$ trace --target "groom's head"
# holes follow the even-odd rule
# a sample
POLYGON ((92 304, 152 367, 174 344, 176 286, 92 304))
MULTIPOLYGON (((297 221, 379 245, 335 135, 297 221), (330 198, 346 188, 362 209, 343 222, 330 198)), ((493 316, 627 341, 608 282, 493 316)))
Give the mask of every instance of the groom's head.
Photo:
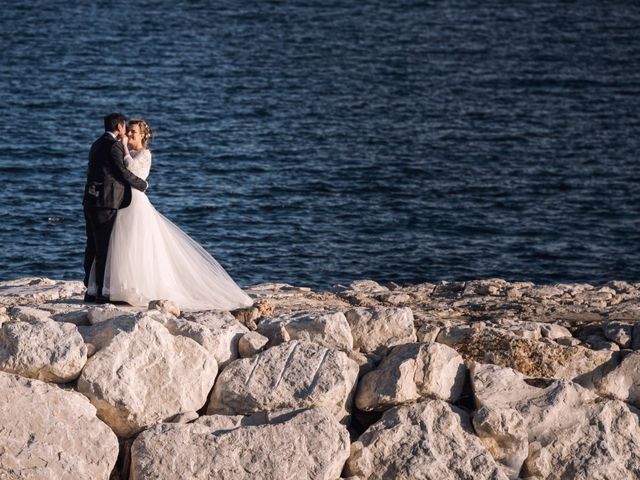
POLYGON ((124 115, 120 113, 110 113, 104 117, 104 126, 106 132, 119 133, 123 133, 126 129, 126 119, 124 115))

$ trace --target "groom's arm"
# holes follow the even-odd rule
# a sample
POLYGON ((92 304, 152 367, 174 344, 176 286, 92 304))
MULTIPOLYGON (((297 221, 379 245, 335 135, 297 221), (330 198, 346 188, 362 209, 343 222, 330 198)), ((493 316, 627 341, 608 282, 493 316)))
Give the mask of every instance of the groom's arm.
POLYGON ((122 179, 132 187, 144 192, 148 187, 148 183, 132 173, 124 166, 124 153, 122 145, 120 142, 114 142, 111 148, 110 153, 111 160, 117 172, 122 179))

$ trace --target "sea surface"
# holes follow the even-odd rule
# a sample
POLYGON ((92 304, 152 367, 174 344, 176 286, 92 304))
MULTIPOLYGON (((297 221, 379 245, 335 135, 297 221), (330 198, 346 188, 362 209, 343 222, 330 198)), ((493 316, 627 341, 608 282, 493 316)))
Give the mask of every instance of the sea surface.
POLYGON ((85 235, 81 202, 89 147, 102 131, 102 116, 114 110, 146 118, 155 131, 149 197, 157 209, 207 248, 241 285, 269 281, 323 288, 361 278, 400 282, 412 282, 496 277, 539 282, 604 282, 612 278, 640 282, 640 2, 636 1, 356 1, 135 1, 55 2, 38 0, 0 3, 0 281, 28 275, 81 280, 85 235))

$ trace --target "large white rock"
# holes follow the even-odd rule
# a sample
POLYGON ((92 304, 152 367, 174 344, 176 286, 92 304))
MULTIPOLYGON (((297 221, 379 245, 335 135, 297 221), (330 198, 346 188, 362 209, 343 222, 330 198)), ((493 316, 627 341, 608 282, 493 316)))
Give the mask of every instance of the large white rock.
MULTIPOLYGON (((211 332, 203 342, 203 346, 213 353, 217 362, 221 369, 225 367, 228 363, 239 357, 238 348, 239 339, 250 330, 237 320, 228 312, 201 312, 203 313, 193 314, 186 316, 186 320, 193 322, 207 328, 211 332)), ((182 335, 184 330, 177 329, 176 332, 182 335)))
POLYGON ((133 444, 131 452, 131 480, 171 480, 181 478, 210 480, 217 479, 315 479, 334 480, 338 478, 349 453, 349 436, 345 428, 327 410, 316 408, 286 412, 274 412, 263 418, 219 415, 201 417, 192 424, 160 424, 140 434, 133 444))
POLYGON ((42 309, 26 306, 19 305, 9 308, 9 314, 10 318, 16 321, 35 322, 39 322, 46 321, 51 319, 51 312, 42 309))
POLYGON ((53 280, 44 278, 29 277, 10 281, 0 282, 0 305, 34 304, 49 301, 63 299, 82 294, 85 288, 81 281, 71 281, 53 280))
POLYGON ((217 363, 208 351, 191 339, 181 336, 173 336, 164 326, 147 316, 142 316, 127 330, 121 330, 88 361, 78 381, 78 390, 87 396, 98 410, 98 416, 121 437, 128 437, 153 424, 170 418, 182 412, 196 411, 203 406, 217 374, 217 363))
POLYGON ((350 414, 358 371, 358 364, 349 358, 345 353, 324 347, 312 342, 294 340, 266 350, 250 358, 237 360, 229 364, 222 372, 216 382, 207 411, 210 414, 249 414, 264 411, 288 408, 325 407, 341 421, 346 422, 350 414))
POLYGON ((283 343, 282 329, 286 332, 286 338, 293 340, 305 340, 314 342, 326 347, 340 350, 349 351, 353 349, 353 339, 350 326, 342 312, 324 311, 317 311, 284 315, 279 317, 267 318, 262 319, 258 325, 257 331, 268 338, 271 346, 283 343))
POLYGON ((620 364, 614 369, 599 380, 596 384, 596 391, 601 395, 625 401, 634 405, 640 408, 640 352, 634 352, 627 354, 620 364))
POLYGON ((392 408, 386 412, 379 421, 371 426, 351 447, 351 454, 345 470, 347 474, 370 480, 381 479, 407 480, 424 479, 477 479, 506 480, 506 476, 501 472, 493 459, 474 434, 468 414, 460 409, 440 400, 431 399, 421 402, 392 408))
POLYGON ((376 410, 385 410, 393 406, 427 397, 433 397, 452 402, 457 401, 461 394, 464 383, 466 370, 461 356, 453 349, 445 345, 436 343, 412 343, 395 347, 376 369, 366 374, 359 383, 356 398, 356 406, 361 410, 367 411, 376 410))
POLYGON ((528 455, 529 442, 524 420, 517 410, 507 408, 495 410, 482 406, 475 414, 473 418, 473 424, 475 432, 495 460, 500 464, 503 471, 511 480, 519 479, 519 473, 524 462, 528 455))
POLYGON ((640 434, 639 411, 619 401, 599 399, 595 394, 575 383, 565 380, 557 380, 534 387, 535 381, 529 380, 514 370, 493 365, 474 364, 470 370, 475 399, 478 406, 490 411, 492 415, 512 420, 503 428, 511 435, 512 441, 498 438, 505 432, 497 432, 492 436, 489 429, 484 429, 480 436, 490 450, 496 451, 495 445, 502 442, 502 448, 497 449, 497 456, 512 472, 518 470, 517 459, 522 451, 516 447, 520 437, 527 434, 529 446, 527 458, 524 463, 525 478, 564 479, 598 479, 637 478, 640 474, 640 434), (523 420, 520 425, 518 417, 511 414, 515 409, 523 420))
POLYGON ((39 381, 0 372, 0 479, 84 479, 89 480, 108 479, 118 457, 118 442, 114 433, 96 417, 94 408, 85 397, 76 392, 64 390, 56 386, 39 381))
POLYGON ((407 307, 402 308, 390 307, 374 307, 372 308, 357 308, 346 311, 345 316, 350 326, 354 342, 354 348, 358 349, 364 353, 373 353, 383 352, 394 346, 406 343, 412 343, 417 341, 412 310, 407 307))
POLYGON ((50 382, 65 383, 73 380, 78 377, 87 359, 87 348, 75 325, 68 323, 61 323, 51 320, 42 321, 19 321, 3 323, 0 327, 0 370, 28 377, 50 382))

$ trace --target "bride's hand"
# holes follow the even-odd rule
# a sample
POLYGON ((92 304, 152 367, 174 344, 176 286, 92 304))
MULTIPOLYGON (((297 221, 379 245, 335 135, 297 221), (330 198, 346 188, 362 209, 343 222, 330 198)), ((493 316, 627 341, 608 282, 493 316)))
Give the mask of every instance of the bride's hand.
POLYGON ((127 147, 128 145, 128 137, 125 135, 124 135, 121 137, 121 141, 124 147, 127 147))

